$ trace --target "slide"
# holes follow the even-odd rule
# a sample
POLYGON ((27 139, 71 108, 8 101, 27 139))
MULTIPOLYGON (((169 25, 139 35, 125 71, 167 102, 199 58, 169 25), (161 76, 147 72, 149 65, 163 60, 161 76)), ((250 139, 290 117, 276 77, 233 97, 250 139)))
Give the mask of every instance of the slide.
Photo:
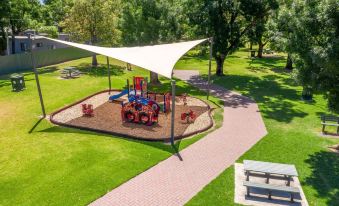
POLYGON ((128 94, 128 89, 123 90, 121 93, 114 95, 113 95, 109 97, 109 101, 112 101, 121 97, 127 94, 128 94))

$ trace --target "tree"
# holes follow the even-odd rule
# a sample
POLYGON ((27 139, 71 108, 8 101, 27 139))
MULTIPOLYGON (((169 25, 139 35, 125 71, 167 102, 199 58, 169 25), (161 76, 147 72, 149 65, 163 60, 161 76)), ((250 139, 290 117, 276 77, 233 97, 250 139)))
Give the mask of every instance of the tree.
POLYGON ((282 11, 281 19, 289 29, 288 41, 286 42, 289 53, 293 54, 297 70, 297 78, 302 85, 305 91, 317 91, 322 92, 328 100, 328 105, 331 110, 339 111, 339 46, 338 42, 339 30, 339 2, 335 0, 311 0, 307 1, 295 0, 291 6, 282 11))
POLYGON ((280 1, 279 9, 272 15, 271 16, 268 22, 268 28, 267 30, 270 34, 270 47, 274 49, 276 51, 282 52, 286 52, 287 54, 285 69, 292 71, 293 69, 293 58, 291 54, 290 52, 289 54, 290 49, 289 48, 288 39, 292 31, 292 27, 289 27, 288 22, 285 18, 286 18, 286 13, 290 10, 292 5, 292 1, 288 0, 283 0, 285 1, 280 1))
POLYGON ((271 40, 271 33, 269 30, 270 22, 270 18, 278 8, 279 6, 278 2, 275 0, 267 1, 267 3, 265 4, 257 4, 262 8, 259 8, 260 11, 256 17, 256 23, 254 29, 254 34, 256 41, 258 44, 258 52, 257 57, 262 58, 263 50, 264 46, 271 40))
POLYGON ((186 8, 188 12, 189 18, 194 27, 198 27, 197 31, 200 36, 208 35, 209 36, 213 36, 214 41, 213 44, 213 55, 217 64, 216 74, 220 76, 223 75, 223 68, 224 62, 227 56, 235 51, 239 47, 242 38, 257 22, 262 12, 266 11, 262 9, 272 8, 272 0, 264 0, 260 1, 244 0, 188 0, 187 3, 186 8))
MULTIPOLYGON (((114 0, 80 0, 75 2, 68 15, 62 24, 65 28, 66 32, 68 32, 74 40, 88 42, 93 45, 111 45, 109 46, 117 45, 119 40, 120 34, 119 30, 117 29, 118 19, 117 13, 121 13, 119 11, 120 1, 114 0)), ((97 66, 97 61, 96 56, 97 55, 93 54, 92 63, 93 66, 97 66)))
POLYGON ((40 15, 41 4, 40 4, 38 0, 10 0, 9 3, 9 13, 8 17, 11 30, 12 34, 12 54, 16 54, 15 47, 15 35, 17 35, 21 32, 28 28, 30 20, 35 19, 39 19, 40 15))
POLYGON ((5 51, 7 48, 7 33, 9 25, 8 17, 9 15, 9 9, 10 3, 9 5, 9 0, 4 0, 0 5, 0 55, 5 55, 5 51))
POLYGON ((44 0, 43 10, 42 12, 45 26, 55 26, 57 27, 59 32, 62 32, 62 28, 60 24, 65 18, 67 14, 69 12, 73 5, 73 1, 71 0, 44 0))
MULTIPOLYGON (((171 42, 181 38, 183 29, 180 23, 182 15, 181 16, 182 8, 179 1, 144 0, 129 0, 125 2, 122 14, 122 19, 120 25, 121 30, 124 35, 122 37, 122 43, 127 46, 139 46, 167 42, 171 42)), ((150 71, 150 80, 153 85, 159 83, 158 74, 150 71)))

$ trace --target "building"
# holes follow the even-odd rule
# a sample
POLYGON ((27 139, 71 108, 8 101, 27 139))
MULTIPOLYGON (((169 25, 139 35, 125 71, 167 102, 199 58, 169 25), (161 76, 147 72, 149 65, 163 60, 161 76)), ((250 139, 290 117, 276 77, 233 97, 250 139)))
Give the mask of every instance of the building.
MULTIPOLYGON (((36 34, 35 30, 26 30, 26 31, 21 34, 22 35, 15 36, 15 54, 18 54, 28 52, 30 49, 31 42, 30 35, 35 34, 37 35, 33 37, 33 50, 36 51, 50 50, 69 47, 69 46, 59 43, 43 38, 43 36, 47 36, 47 34, 41 33, 36 34)), ((57 36, 59 40, 69 41, 69 35, 67 34, 61 33, 57 36)), ((9 36, 8 43, 8 47, 9 51, 7 52, 8 54, 12 54, 12 38, 13 37, 9 36)))

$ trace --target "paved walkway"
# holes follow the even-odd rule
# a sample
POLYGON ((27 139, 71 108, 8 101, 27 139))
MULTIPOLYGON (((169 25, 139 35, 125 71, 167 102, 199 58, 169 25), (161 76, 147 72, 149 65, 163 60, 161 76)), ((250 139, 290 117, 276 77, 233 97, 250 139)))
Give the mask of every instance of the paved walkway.
MULTIPOLYGON (((180 152, 182 160, 174 155, 116 188, 102 197, 90 204, 91 206, 144 205, 183 205, 187 202, 222 172, 231 165, 244 153, 263 137, 267 132, 256 103, 250 99, 217 86, 213 85, 211 94, 217 96, 225 101, 224 116, 223 126, 180 152)), ((199 78, 197 71, 175 71, 175 76, 189 82, 200 89, 206 88, 206 82, 199 78)))

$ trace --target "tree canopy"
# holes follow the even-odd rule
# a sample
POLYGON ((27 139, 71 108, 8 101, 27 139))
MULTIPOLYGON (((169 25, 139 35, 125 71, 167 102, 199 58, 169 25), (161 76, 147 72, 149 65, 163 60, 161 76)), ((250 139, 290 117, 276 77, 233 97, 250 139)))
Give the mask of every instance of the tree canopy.
POLYGON ((294 59, 297 69, 297 79, 304 87, 304 89, 323 92, 328 99, 329 108, 339 111, 339 37, 339 2, 335 0, 313 0, 307 1, 296 0, 290 6, 285 8, 282 12, 280 22, 283 24, 282 29, 284 31, 288 30, 287 45, 287 50, 294 55, 294 59))
POLYGON ((276 1, 274 0, 253 1, 249 0, 240 0, 236 1, 232 0, 188 0, 186 6, 188 13, 188 15, 193 27, 196 27, 200 35, 207 35, 213 37, 213 55, 217 63, 216 75, 224 75, 223 68, 224 62, 227 56, 237 50, 241 43, 242 39, 247 32, 260 22, 263 17, 268 11, 277 7, 276 1))
MULTIPOLYGON (((291 69, 294 62, 293 75, 304 88, 304 90, 323 93, 328 99, 329 107, 334 110, 339 110, 338 33, 338 8, 339 2, 335 0, 198 0, 88 0, 44 0, 43 4, 38 0, 2 0, 0 7, 0 55, 4 55, 6 48, 6 38, 9 33, 13 39, 21 32, 27 29, 34 29, 39 32, 47 33, 52 37, 56 37, 59 32, 65 32, 70 34, 72 40, 95 45, 116 46, 137 46, 172 42, 184 39, 192 39, 213 37, 213 56, 217 62, 216 75, 224 76, 224 62, 227 57, 241 47, 247 41, 258 44, 258 57, 262 57, 263 48, 269 41, 270 47, 287 54, 287 60, 286 68, 291 69)), ((156 74, 151 74, 151 80, 156 83, 158 79, 156 74)), ((92 65, 98 64, 94 54, 92 65)), ((11 42, 14 49, 15 40, 11 42)), ((15 49, 11 50, 15 54, 15 49)))

